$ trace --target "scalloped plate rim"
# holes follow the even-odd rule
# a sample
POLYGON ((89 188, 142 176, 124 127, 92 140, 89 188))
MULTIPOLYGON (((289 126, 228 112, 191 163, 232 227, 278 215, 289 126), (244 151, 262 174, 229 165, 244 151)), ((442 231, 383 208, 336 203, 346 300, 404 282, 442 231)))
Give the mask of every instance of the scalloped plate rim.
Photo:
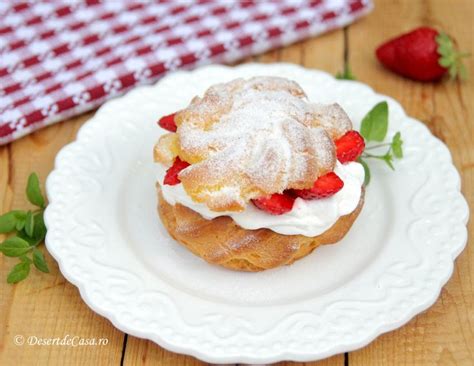
MULTIPOLYGON (((451 250, 452 260, 445 278, 440 279, 435 291, 430 298, 426 298, 424 303, 407 309, 400 321, 389 324, 380 324, 371 335, 356 342, 346 342, 342 341, 336 346, 331 347, 325 352, 318 354, 309 354, 294 353, 290 351, 277 352, 271 351, 272 355, 267 355, 260 357, 243 353, 242 356, 216 357, 202 352, 198 349, 183 347, 168 341, 164 335, 143 333, 131 328, 117 320, 114 314, 97 306, 87 293, 87 283, 75 276, 65 267, 60 255, 51 243, 51 236, 47 234, 45 242, 49 252, 57 262, 61 272, 68 281, 78 288, 81 296, 85 303, 95 312, 108 319, 117 328, 125 333, 145 339, 149 339, 169 350, 176 352, 190 355, 207 362, 230 363, 241 362, 248 363, 263 362, 267 363, 285 360, 298 361, 309 361, 323 359, 344 352, 349 352, 365 346, 382 334, 389 332, 406 324, 415 316, 432 306, 438 298, 441 290, 451 277, 453 273, 455 260, 467 245, 467 228, 464 228, 464 235, 460 243, 451 246, 457 250, 451 250)), ((139 86, 125 94, 111 100, 107 102, 97 110, 95 114, 78 130, 76 140, 64 146, 56 156, 53 169, 46 181, 46 189, 49 202, 53 204, 54 200, 51 196, 49 187, 52 179, 58 169, 58 163, 63 153, 85 139, 84 133, 90 125, 98 123, 101 111, 107 103, 118 103, 121 99, 145 89, 152 89, 156 84, 139 86)), ((169 74, 157 82, 158 83, 177 74, 186 74, 211 72, 215 69, 226 70, 267 66, 280 66, 300 69, 312 73, 316 73, 333 78, 329 73, 319 70, 305 68, 301 66, 289 63, 275 63, 269 64, 250 63, 233 67, 218 65, 207 65, 192 71, 180 70, 169 74)), ((453 166, 451 153, 445 144, 430 132, 427 126, 419 121, 407 115, 401 106, 405 117, 423 127, 439 144, 444 146, 449 156, 450 162, 453 166)), ((350 83, 362 86, 377 95, 390 100, 399 105, 401 105, 393 98, 376 92, 368 85, 358 81, 337 80, 341 83, 350 83)), ((464 217, 464 226, 469 220, 469 209, 463 194, 459 192, 463 200, 466 211, 464 217)), ((51 225, 49 214, 52 210, 47 208, 45 212, 45 223, 48 229, 51 225)), ((460 173, 455 169, 457 177, 459 191, 461 186, 460 173)))

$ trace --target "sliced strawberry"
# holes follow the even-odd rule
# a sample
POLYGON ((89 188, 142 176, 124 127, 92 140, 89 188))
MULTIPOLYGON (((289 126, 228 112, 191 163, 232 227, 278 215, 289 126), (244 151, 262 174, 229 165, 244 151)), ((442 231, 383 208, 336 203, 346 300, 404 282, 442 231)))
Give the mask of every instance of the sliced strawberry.
POLYGON ((341 163, 344 163, 354 161, 361 155, 365 147, 365 143, 363 138, 356 130, 351 130, 335 141, 337 158, 341 163))
POLYGON ((295 198, 286 194, 282 194, 277 193, 265 196, 251 200, 256 207, 273 215, 279 215, 283 214, 292 210, 295 198))
POLYGON ((307 200, 325 198, 333 195, 342 189, 345 183, 333 172, 331 172, 318 178, 315 182, 312 188, 309 189, 293 190, 293 193, 297 196, 307 200))
POLYGON ((179 180, 178 174, 184 169, 190 165, 190 164, 184 161, 183 161, 178 157, 177 157, 174 162, 172 166, 167 170, 163 183, 167 185, 176 185, 180 183, 180 178, 179 180))
POLYGON ((161 118, 158 122, 159 126, 162 127, 162 128, 172 132, 176 132, 177 128, 177 127, 174 120, 175 113, 168 115, 161 118))

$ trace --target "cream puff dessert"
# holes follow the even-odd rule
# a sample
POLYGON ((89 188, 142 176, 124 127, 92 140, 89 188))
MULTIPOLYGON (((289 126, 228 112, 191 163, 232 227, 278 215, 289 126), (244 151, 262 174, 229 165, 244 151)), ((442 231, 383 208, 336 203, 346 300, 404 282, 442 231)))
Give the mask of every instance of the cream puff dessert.
POLYGON ((169 132, 160 137, 154 148, 154 158, 157 175, 158 210, 161 220, 171 236, 194 253, 210 263, 237 270, 259 271, 289 264, 307 255, 320 245, 338 242, 346 235, 361 210, 364 200, 364 169, 356 160, 364 150, 364 139, 353 129, 350 119, 338 104, 324 105, 309 102, 304 92, 297 83, 280 77, 255 77, 247 80, 239 79, 210 87, 202 97, 195 97, 186 108, 160 119, 158 124, 169 132))

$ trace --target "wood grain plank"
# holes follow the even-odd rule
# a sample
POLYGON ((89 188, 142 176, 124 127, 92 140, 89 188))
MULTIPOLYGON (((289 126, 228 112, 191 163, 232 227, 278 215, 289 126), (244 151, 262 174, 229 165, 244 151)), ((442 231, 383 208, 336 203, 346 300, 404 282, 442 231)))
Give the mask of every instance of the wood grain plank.
MULTIPOLYGON (((0 351, 0 365, 26 365, 100 364, 105 354, 112 364, 118 364, 121 357, 123 334, 112 326, 110 322, 91 311, 81 299, 77 289, 63 278, 56 263, 42 247, 51 271, 51 274, 42 274, 33 269, 27 280, 14 286, 7 284, 5 280, 9 270, 16 263, 16 259, 0 257, 0 351), (66 336, 84 338, 107 338, 108 344, 104 346, 39 346, 27 345, 19 346, 14 343, 15 335, 22 335, 26 339, 31 336, 42 338, 62 338, 66 336)), ((25 209, 30 207, 25 200, 24 188, 30 171, 37 171, 42 183, 53 166, 55 155, 62 146, 74 139, 78 128, 93 115, 89 113, 84 115, 42 130, 0 149, 0 199, 2 212, 12 208, 25 209)))
POLYGON ((336 355, 319 361, 307 362, 299 363, 301 362, 289 362, 291 361, 275 363, 274 366, 341 366, 345 365, 344 360, 344 354, 339 354, 341 355, 336 355))
POLYGON ((191 366, 201 366, 208 365, 208 363, 203 362, 193 357, 171 352, 157 345, 151 341, 129 336, 128 339, 124 361, 124 365, 128 366, 141 365, 149 365, 172 366, 176 365, 191 366))
POLYGON ((254 57, 255 58, 245 62, 259 62, 264 63, 285 62, 298 64, 308 68, 313 68, 326 71, 333 74, 342 69, 343 65, 344 41, 343 34, 343 30, 340 29, 315 37, 294 44, 283 48, 268 52, 262 55, 254 57))
MULTIPOLYGON (((400 77, 388 72, 379 65, 374 56, 375 47, 390 37, 423 24, 430 25, 443 29, 454 36, 463 50, 473 53, 472 18, 474 14, 474 3, 468 0, 452 2, 440 0, 428 1, 377 1, 373 14, 363 21, 350 27, 351 65, 358 79, 374 87, 376 91, 390 95, 401 102, 408 114, 425 122, 432 132, 446 143, 450 149, 455 163, 462 175, 463 192, 472 208, 474 201, 474 130, 472 121, 474 117, 473 75, 468 82, 417 83, 400 77)), ((469 244, 457 260, 453 276, 443 289, 440 297, 433 307, 416 317, 405 326, 400 329, 382 336, 368 346, 349 355, 350 366, 427 365, 474 365, 474 251, 469 244)), ((474 63, 471 57, 468 67, 472 74, 474 70, 474 63)), ((474 233, 472 220, 468 227, 470 236, 474 233)))

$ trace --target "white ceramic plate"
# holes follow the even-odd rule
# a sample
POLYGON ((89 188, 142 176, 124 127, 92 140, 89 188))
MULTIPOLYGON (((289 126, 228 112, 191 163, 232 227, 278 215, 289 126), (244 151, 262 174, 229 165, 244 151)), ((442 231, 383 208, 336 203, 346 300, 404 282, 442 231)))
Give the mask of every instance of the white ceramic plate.
POLYGON ((193 355, 206 361, 220 363, 233 362, 264 363, 282 360, 316 360, 364 346, 380 334, 401 326, 415 315, 433 304, 452 272, 454 259, 464 248, 467 238, 466 224, 469 210, 460 190, 460 179, 445 145, 433 136, 423 124, 406 116, 399 104, 389 97, 377 94, 363 83, 336 80, 328 74, 287 64, 248 64, 234 68, 210 66, 191 72, 176 72, 152 86, 141 87, 104 105, 89 122, 82 127, 75 142, 62 149, 56 158, 55 169, 47 179, 48 206, 45 216, 48 232, 46 240, 47 248, 58 262, 64 276, 79 288, 84 301, 96 312, 108 318, 119 329, 133 335, 149 339, 172 351, 193 355), (396 162, 396 173, 379 163, 372 164, 372 182, 368 188, 363 211, 346 237, 338 244, 319 248, 312 254, 290 266, 260 273, 240 273, 209 265, 171 239, 159 220, 156 211, 155 181, 152 166, 152 146, 163 131, 155 125, 157 118, 185 107, 194 95, 202 94, 211 84, 254 75, 277 75, 295 80, 303 87, 312 101, 340 103, 358 127, 360 120, 373 105, 382 100, 388 101, 390 112, 389 138, 400 129, 404 140, 405 158, 396 162))

